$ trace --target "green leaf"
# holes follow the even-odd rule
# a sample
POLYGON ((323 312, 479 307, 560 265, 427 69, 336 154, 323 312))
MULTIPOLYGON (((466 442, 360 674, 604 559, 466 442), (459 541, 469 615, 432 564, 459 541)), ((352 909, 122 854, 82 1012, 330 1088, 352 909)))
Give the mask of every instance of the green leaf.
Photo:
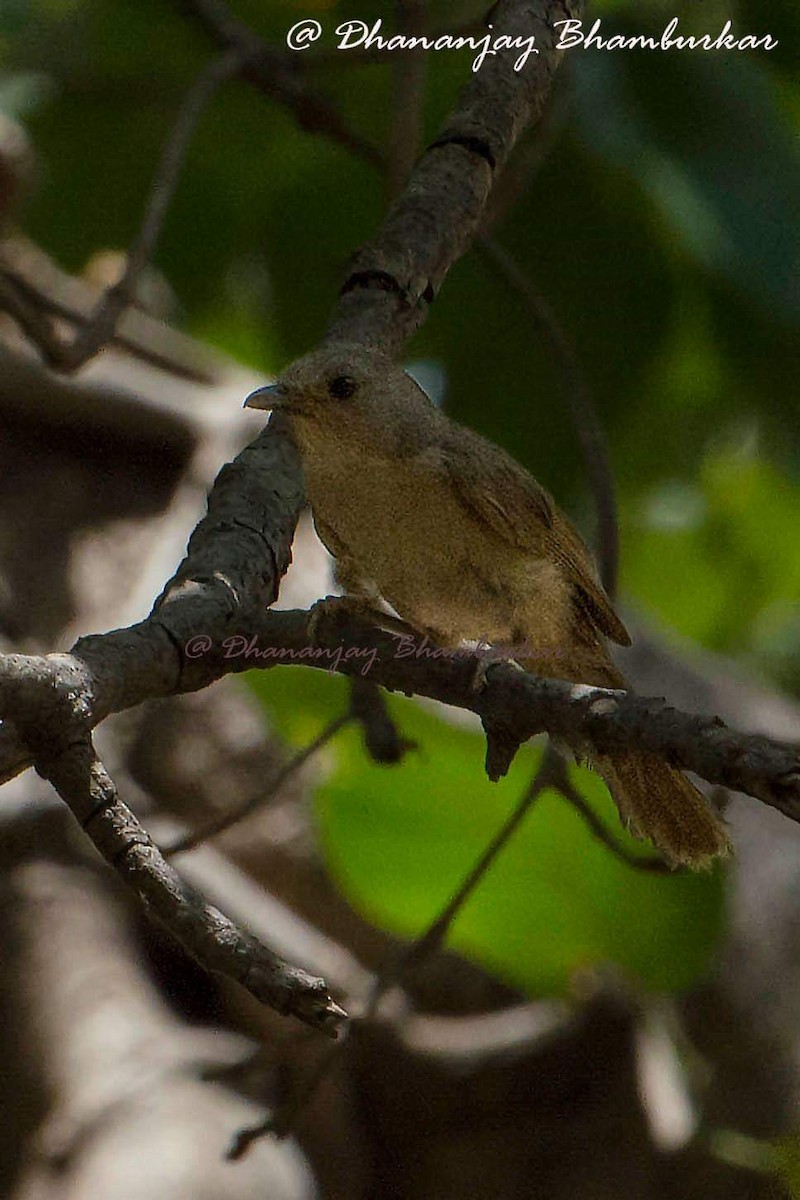
MULTIPOLYGON (((576 972, 611 961, 644 986, 662 991, 686 988, 707 968, 722 917, 722 874, 656 876, 631 870, 594 839, 576 813, 558 796, 548 791, 536 801, 532 812, 455 922, 449 944, 503 979, 535 995, 567 993, 576 972)), ((540 760, 541 748, 529 745, 521 750, 506 780, 494 785, 484 777, 484 737, 474 730, 455 726, 418 702, 391 697, 389 705, 401 731, 419 745, 400 766, 380 768, 366 760, 356 728, 341 734, 327 756, 327 770, 314 799, 320 842, 328 868, 347 899, 371 921, 407 939, 419 935, 441 909, 517 803, 540 760)), ((341 681, 299 668, 277 668, 251 681, 272 719, 298 747, 310 739, 347 701, 341 681)), ((624 834, 603 783, 589 771, 574 768, 576 783, 615 837, 636 855, 650 852, 624 834)))

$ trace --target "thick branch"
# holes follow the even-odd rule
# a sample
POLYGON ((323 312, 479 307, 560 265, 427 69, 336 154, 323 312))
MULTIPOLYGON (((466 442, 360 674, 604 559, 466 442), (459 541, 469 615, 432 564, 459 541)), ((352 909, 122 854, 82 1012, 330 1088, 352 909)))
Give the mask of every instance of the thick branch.
POLYGON ((260 620, 264 609, 276 599, 281 579, 291 560, 291 544, 304 497, 298 455, 284 421, 274 417, 266 430, 231 463, 223 468, 209 497, 208 512, 193 533, 183 562, 156 602, 151 617, 136 626, 80 639, 70 655, 0 657, 0 784, 33 763, 14 722, 52 724, 53 743, 59 739, 59 724, 52 707, 65 699, 82 734, 88 732, 111 712, 120 711, 150 699, 205 687, 219 674, 205 671, 201 660, 187 659, 185 647, 191 637, 217 639, 260 620))
MULTIPOLYGON (((348 616, 344 623, 336 615, 317 622, 312 642, 307 611, 261 611, 248 626, 233 622, 220 639, 189 637, 184 649, 188 657, 180 678, 170 682, 148 670, 136 670, 129 658, 126 678, 140 684, 125 697, 117 676, 95 672, 77 645, 73 655, 0 660, 0 714, 6 715, 10 700, 35 714, 44 689, 51 697, 70 689, 70 702, 84 733, 108 714, 148 698, 202 688, 223 675, 292 662, 369 680, 393 691, 430 698, 478 714, 487 733, 487 773, 495 780, 506 772, 520 744, 542 732, 604 752, 631 748, 657 754, 713 783, 749 794, 800 821, 800 752, 796 746, 730 730, 719 718, 687 714, 669 706, 664 700, 533 676, 506 662, 487 667, 483 687, 476 688, 477 656, 466 651, 441 650, 423 640, 411 647, 395 635, 348 616)), ((104 643, 102 638, 86 639, 86 644, 104 643)), ((130 637, 131 630, 106 637, 130 637)))
POLYGON ((499 0, 492 10, 493 34, 534 39, 539 53, 531 56, 523 70, 514 71, 515 51, 487 59, 465 87, 456 108, 411 175, 408 186, 391 209, 377 237, 358 251, 327 334, 330 340, 377 344, 390 353, 397 353, 408 338, 419 328, 448 271, 471 244, 483 217, 494 182, 524 128, 540 118, 563 52, 556 49, 559 37, 554 23, 580 15, 582 0, 499 0))

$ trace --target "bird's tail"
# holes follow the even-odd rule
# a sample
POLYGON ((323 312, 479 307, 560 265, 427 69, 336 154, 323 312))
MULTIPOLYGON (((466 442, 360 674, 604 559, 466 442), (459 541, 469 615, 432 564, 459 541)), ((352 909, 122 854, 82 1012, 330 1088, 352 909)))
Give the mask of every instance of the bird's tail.
POLYGON ((635 835, 651 839, 672 865, 687 865, 695 869, 707 868, 715 857, 729 853, 730 845, 724 825, 701 794, 681 772, 656 756, 635 752, 621 752, 611 755, 593 754, 589 763, 604 779, 616 803, 624 823, 635 835))
MULTIPOLYGON (((626 827, 636 836, 652 841, 672 866, 685 865, 697 870, 708 868, 713 859, 730 852, 730 843, 724 824, 703 796, 681 771, 654 755, 631 750, 604 754, 591 751, 586 755, 584 747, 574 747, 577 757, 584 759, 606 782, 626 827)), ((581 683, 614 689, 629 690, 628 684, 608 657, 604 648, 595 643, 591 648, 586 647, 570 665, 569 678, 581 683)), ((531 662, 530 669, 541 673, 541 664, 531 662)), ((554 664, 553 675, 564 669, 561 664, 554 664)))

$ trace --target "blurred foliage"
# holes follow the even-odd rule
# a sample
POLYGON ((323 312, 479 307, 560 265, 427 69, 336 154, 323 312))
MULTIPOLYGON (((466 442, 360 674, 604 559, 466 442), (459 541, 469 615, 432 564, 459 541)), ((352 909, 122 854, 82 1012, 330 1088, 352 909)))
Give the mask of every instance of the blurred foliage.
POLYGON ((796 1199, 800 1197, 800 1137, 788 1137, 778 1142, 773 1151, 777 1162, 777 1172, 789 1190, 790 1195, 796 1199))
MULTIPOLYGON (((573 104, 537 174, 496 232, 548 298, 577 345, 609 437, 621 495, 624 599, 706 646, 741 658, 788 689, 800 692, 800 477, 800 432, 797 419, 800 331, 800 143, 800 11, 794 0, 669 1, 607 0, 592 7, 606 31, 659 33, 676 13, 685 32, 717 32, 730 16, 738 33, 772 33, 781 43, 773 53, 572 53, 573 104)), ((322 333, 352 250, 375 231, 386 203, 380 175, 323 137, 303 135, 287 112, 243 82, 226 87, 202 119, 156 259, 181 301, 186 329, 268 373, 311 347, 322 333)), ((161 145, 185 90, 214 49, 181 4, 157 0, 5 0, 0 7, 0 109, 24 121, 41 159, 41 182, 23 217, 24 229, 67 267, 78 272, 96 249, 125 247, 135 230, 161 145)), ((562 990, 579 968, 610 957, 651 987, 682 988, 704 968, 720 916, 720 878, 656 878, 632 873, 597 845, 563 802, 547 794, 455 927, 454 943, 504 976, 536 992, 562 990)), ((396 771, 368 766, 352 731, 340 737, 317 801, 321 841, 331 869, 349 897, 374 919, 409 935, 431 918, 519 795, 539 753, 527 748, 504 785, 490 787, 483 779, 481 739, 409 703, 395 703, 399 721, 420 742, 420 752, 396 771)), ((510 448, 572 511, 589 512, 584 470, 551 367, 514 293, 474 253, 456 267, 408 355, 441 373, 448 411, 510 448)), ((318 67, 311 49, 302 57, 314 87, 324 91, 362 135, 384 146, 391 117, 391 65, 318 67)), ((305 671, 281 671, 253 684, 296 745, 344 702, 340 685, 305 671)), ((276 43, 296 20, 313 15, 331 32, 344 17, 391 19, 378 0, 235 0, 236 15, 276 43)), ((432 55, 425 120, 431 136, 470 69, 470 51, 432 55)), ((452 31, 485 5, 432 0, 431 24, 452 31)), ((619 837, 624 837, 602 785, 582 772, 581 788, 619 837)))

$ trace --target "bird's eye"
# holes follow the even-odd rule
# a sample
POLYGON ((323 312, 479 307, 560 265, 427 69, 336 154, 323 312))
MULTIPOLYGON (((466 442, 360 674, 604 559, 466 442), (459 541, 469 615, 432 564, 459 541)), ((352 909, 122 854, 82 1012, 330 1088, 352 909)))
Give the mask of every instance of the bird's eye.
POLYGON ((357 386, 356 382, 352 377, 344 375, 334 377, 329 383, 328 388, 329 393, 333 398, 341 400, 349 398, 355 393, 357 386))

